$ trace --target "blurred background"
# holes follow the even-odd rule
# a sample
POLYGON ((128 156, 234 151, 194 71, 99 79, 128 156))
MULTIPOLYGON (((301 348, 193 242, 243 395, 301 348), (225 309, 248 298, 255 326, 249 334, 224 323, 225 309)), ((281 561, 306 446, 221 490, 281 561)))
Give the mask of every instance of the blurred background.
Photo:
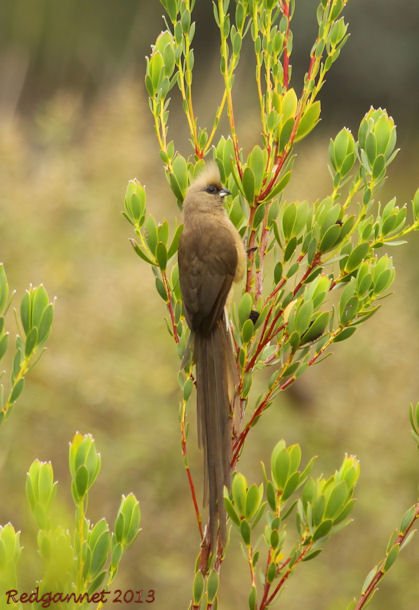
MULTIPOLYGON (((186 608, 198 541, 180 451, 178 428, 177 357, 163 320, 163 306, 153 287, 153 277, 129 247, 130 227, 120 214, 127 180, 135 176, 147 184, 149 206, 157 218, 173 218, 178 213, 162 171, 143 85, 145 56, 162 26, 162 8, 157 0, 60 0, 2 0, 0 4, 0 258, 20 299, 29 283, 43 283, 57 299, 55 324, 47 352, 30 377, 26 391, 0 435, 0 524, 11 520, 22 533, 23 547, 33 547, 34 529, 24 502, 25 473, 33 459, 53 460, 62 505, 71 511, 67 462, 68 443, 76 430, 93 433, 103 457, 102 473, 92 493, 89 517, 113 519, 122 493, 134 492, 141 500, 144 530, 126 558, 115 587, 156 589, 156 608, 186 608)), ((281 397, 254 430, 240 465, 250 480, 260 480, 260 459, 267 461, 277 439, 301 443, 305 457, 320 456, 314 472, 328 474, 338 467, 345 452, 356 454, 361 460, 361 477, 353 524, 338 535, 317 560, 303 565, 286 589, 283 606, 291 610, 344 610, 351 597, 357 594, 368 571, 383 555, 388 537, 417 493, 417 453, 410 435, 407 412, 409 402, 419 399, 419 298, 418 237, 411 236, 407 245, 393 251, 397 273, 394 293, 351 341, 335 346, 333 358, 309 371, 294 391, 281 397)), ((326 164, 328 140, 344 125, 355 129, 370 105, 387 107, 398 125, 400 151, 381 194, 384 202, 396 193, 400 202, 410 200, 419 182, 419 7, 410 0, 350 0, 346 13, 352 34, 322 91, 323 121, 305 145, 299 147, 295 174, 285 196, 312 200, 328 193, 330 182, 326 164)), ((210 104, 222 87, 217 71, 217 37, 211 19, 211 2, 197 2, 195 101, 201 124, 212 117, 210 104)), ((414 610, 417 606, 417 539, 405 551, 384 581, 372 607, 382 610, 414 610)), ((253 86, 253 65, 250 51, 245 51, 235 87, 239 92, 238 129, 243 145, 253 145, 259 134, 253 86)), ((249 578, 237 541, 234 537, 223 575, 223 610, 245 607, 249 578)), ((316 2, 298 2, 295 20, 294 86, 299 89, 314 35, 316 2)), ((187 136, 179 108, 172 108, 172 134, 181 149, 187 150, 187 136)), ((192 469, 199 475, 202 463, 191 429, 190 449, 192 469)), ((15 330, 13 315, 9 315, 9 330, 15 330)))

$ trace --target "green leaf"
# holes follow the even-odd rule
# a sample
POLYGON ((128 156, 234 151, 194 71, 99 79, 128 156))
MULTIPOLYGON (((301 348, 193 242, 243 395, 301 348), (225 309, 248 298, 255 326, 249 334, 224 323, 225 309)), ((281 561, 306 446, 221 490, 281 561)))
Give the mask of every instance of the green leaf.
MULTIPOLYGON (((419 222, 419 187, 416 191, 414 196, 412 200, 412 207, 413 215, 415 222, 419 222)), ((1 313, 1 309, 0 307, 0 311, 1 313)))
POLYGON ((325 537, 329 534, 332 527, 333 523, 331 519, 327 519, 320 524, 315 531, 313 537, 313 542, 315 542, 320 539, 325 537))
POLYGON ((353 335, 356 330, 356 329, 355 325, 350 327, 344 328, 341 332, 337 334, 333 341, 335 343, 343 341, 347 339, 351 336, 353 335))
POLYGON ((281 101, 281 119, 284 123, 289 117, 294 117, 296 113, 298 100, 295 90, 292 88, 290 88, 283 97, 281 101))
POLYGON ((279 134, 279 151, 283 151, 287 145, 289 143, 294 126, 294 118, 289 118, 281 127, 279 134))
POLYGON ((90 585, 88 589, 88 594, 91 596, 96 592, 99 590, 105 579, 108 574, 109 573, 105 570, 97 575, 96 577, 90 585))
POLYGON ((27 335, 31 327, 31 300, 29 291, 26 291, 22 299, 20 309, 20 314, 22 325, 26 335, 27 335))
POLYGON ((189 181, 188 176, 188 167, 186 159, 181 155, 177 154, 172 163, 173 173, 170 178, 170 182, 172 187, 173 192, 179 201, 183 201, 185 196, 189 181))
POLYGON ((201 571, 199 569, 195 574, 193 585, 193 598, 194 604, 198 605, 200 602, 202 598, 204 590, 205 583, 204 578, 201 571))
POLYGON ((377 179, 381 178, 384 174, 386 166, 386 161, 384 155, 378 155, 374 162, 372 169, 373 179, 377 179))
POLYGON ((332 249, 339 242, 341 235, 341 226, 337 224, 332 224, 326 231, 321 240, 319 248, 320 253, 324 253, 332 249))
POLYGON ((276 496, 274 487, 271 481, 268 481, 267 484, 266 488, 266 492, 268 503, 271 509, 274 511, 276 510, 276 496))
POLYGON ((291 177, 291 171, 287 171, 287 172, 283 174, 283 175, 276 184, 267 195, 265 199, 272 199, 285 189, 291 177))
POLYGON ((240 515, 244 515, 245 511, 247 488, 247 482, 245 477, 240 473, 235 473, 232 484, 232 494, 233 500, 235 507, 239 510, 240 515))
POLYGON ((252 150, 248 158, 247 165, 251 169, 254 179, 254 191, 258 193, 262 185, 265 173, 266 167, 266 153, 260 146, 256 145, 252 150))
POLYGON ((102 569, 107 561, 111 546, 111 536, 109 531, 104 531, 98 539, 95 545, 93 550, 90 568, 90 573, 94 575, 98 574, 102 569))
POLYGON ((259 485, 261 486, 252 485, 249 489, 247 494, 245 511, 245 515, 247 519, 251 519, 255 514, 259 508, 261 504, 263 496, 263 484, 259 485))
POLYGON ((305 301, 298 310, 295 317, 295 329, 301 336, 307 330, 313 313, 313 306, 311 301, 305 301))
POLYGON ((296 249, 298 244, 297 238, 293 237, 288 243, 285 249, 284 254, 284 262, 286 262, 290 260, 296 249))
POLYGON ((14 385, 10 398, 10 403, 15 403, 21 394, 23 390, 25 384, 25 380, 22 378, 14 385))
POLYGON ((308 554, 304 556, 303 561, 308 561, 315 558, 318 555, 322 552, 322 549, 318 549, 308 553, 308 554))
POLYGON ((291 203, 286 207, 282 216, 282 226, 285 238, 288 240, 291 238, 297 214, 297 209, 295 203, 291 203))
POLYGON ((359 309, 359 301, 357 297, 353 296, 346 303, 344 308, 341 308, 340 314, 340 318, 341 322, 345 325, 349 322, 353 320, 357 314, 359 309))
POLYGON ((41 345, 46 341, 49 335, 52 325, 54 314, 54 308, 52 304, 49 304, 46 309, 45 309, 40 322, 38 332, 38 344, 41 345))
POLYGON ((238 307, 238 312, 240 327, 242 327, 247 320, 248 322, 251 311, 253 302, 252 297, 250 293, 244 293, 241 298, 238 307))
POLYGON ((277 284, 281 281, 283 272, 283 266, 281 262, 279 262, 275 265, 274 272, 274 283, 277 284))
POLYGON ((32 303, 31 308, 31 325, 39 328, 40 323, 44 312, 47 307, 48 307, 49 303, 48 293, 42 284, 32 291, 31 296, 32 303))
POLYGON ((293 493, 296 489, 298 486, 300 482, 300 473, 298 472, 294 472, 288 479, 283 491, 282 497, 283 501, 287 500, 293 493))
POLYGON ((160 241, 157 245, 156 253, 156 257, 160 268, 163 272, 165 270, 167 265, 168 255, 166 247, 164 243, 160 241))
POLYGON ((286 449, 281 451, 274 457, 272 465, 272 473, 274 481, 279 490, 283 490, 287 481, 289 470, 289 465, 290 461, 288 453, 286 449))
POLYGON ((254 332, 254 324, 252 320, 248 319, 247 319, 243 325, 242 328, 242 332, 241 332, 243 343, 245 344, 249 343, 249 342, 253 336, 254 332))
POLYGON ((326 505, 325 514, 326 518, 330 518, 333 519, 336 515, 342 511, 345 505, 349 495, 349 490, 348 486, 345 481, 340 481, 334 488, 331 493, 326 505))
POLYGON ((227 496, 224 496, 224 504, 227 513, 230 518, 236 526, 240 526, 240 519, 235 510, 230 500, 227 496))
POLYGON ((254 175, 252 171, 249 167, 246 167, 243 173, 242 184, 244 193, 247 201, 251 204, 254 202, 255 194, 255 180, 254 175))
POLYGON ((9 287, 7 277, 3 263, 0 263, 0 317, 4 314, 8 303, 9 295, 9 287))
POLYGON ((144 231, 145 239, 149 248, 151 252, 155 255, 158 241, 157 225, 153 217, 150 214, 146 219, 144 223, 144 231))
POLYGON ((173 256, 178 250, 178 249, 180 238, 183 232, 184 226, 185 225, 179 225, 176 229, 174 236, 168 251, 167 256, 167 257, 169 261, 173 256))
POLYGON ((156 261, 152 260, 140 247, 138 243, 133 239, 129 239, 130 243, 137 255, 143 260, 151 265, 156 265, 156 261))
POLYGON ((77 468, 75 482, 76 487, 78 496, 79 499, 83 498, 88 489, 89 475, 88 471, 84 463, 77 468))
POLYGON ((314 525, 320 524, 323 519, 324 512, 325 506, 325 499, 324 495, 320 495, 320 496, 316 498, 312 504, 312 520, 314 525))
POLYGON ((302 336, 302 343, 306 343, 311 342, 320 337, 324 332, 328 324, 329 320, 329 312, 320 312, 317 316, 313 321, 306 331, 302 336))
POLYGON ((358 268, 361 263, 366 257, 369 251, 369 243, 365 242, 359 244, 353 249, 348 258, 345 264, 345 270, 347 273, 351 273, 358 268))
POLYGON ((315 127, 319 121, 321 109, 320 101, 316 101, 308 107, 301 119, 296 133, 295 142, 299 141, 306 137, 315 127))
POLYGON ((267 571, 266 578, 268 582, 268 583, 272 583, 276 575, 276 573, 277 567, 275 563, 270 563, 270 564, 267 571))
POLYGON ((244 519, 240 522, 240 532, 243 540, 246 545, 250 545, 251 533, 250 524, 244 519))
POLYGON ((265 214, 265 204, 261 203, 262 204, 259 204, 256 210, 253 221, 253 227, 256 228, 259 226, 264 218, 265 214))
POLYGON ((26 339, 25 350, 25 354, 28 358, 31 355, 37 344, 38 340, 38 331, 36 327, 32 327, 28 334, 26 339))
POLYGON ((160 297, 166 302, 168 301, 168 296, 162 280, 158 276, 155 280, 156 289, 160 297))
POLYGON ((219 578, 218 574, 215 570, 211 570, 211 571, 208 577, 207 584, 207 590, 208 600, 211 604, 213 602, 217 595, 219 586, 219 578))
POLYGON ((382 292, 388 288, 392 283, 394 279, 394 269, 386 269, 377 277, 374 283, 374 292, 378 294, 382 292))
POLYGON ((248 604, 249 610, 257 610, 257 593, 256 586, 252 585, 248 600, 248 604))
MULTIPOLYGON (((405 534, 405 531, 412 521, 416 513, 416 505, 414 505, 408 509, 404 515, 402 519, 402 521, 400 525, 400 531, 405 534)), ((417 406, 418 418, 418 431, 419 429, 419 402, 417 406)))
POLYGON ((364 593, 372 582, 377 572, 377 566, 373 567, 375 568, 372 568, 365 579, 361 589, 362 593, 364 593))
MULTIPOLYGON (((8 344, 8 335, 7 333, 2 336, 0 336, 0 360, 2 359, 5 354, 7 350, 8 344)), ((2 402, 0 398, 0 404, 2 402)))

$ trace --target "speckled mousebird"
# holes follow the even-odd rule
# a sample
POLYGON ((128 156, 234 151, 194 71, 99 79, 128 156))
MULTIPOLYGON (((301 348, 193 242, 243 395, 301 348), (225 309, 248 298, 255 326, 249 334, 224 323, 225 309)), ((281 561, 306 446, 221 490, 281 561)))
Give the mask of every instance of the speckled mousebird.
POLYGON ((196 368, 198 441, 204 452, 204 500, 208 497, 209 509, 209 540, 214 552, 218 535, 222 545, 226 538, 226 518, 223 497, 223 487, 230 485, 231 471, 230 467, 233 417, 237 417, 238 401, 235 397, 238 374, 225 313, 225 304, 233 283, 242 280, 245 267, 245 252, 240 235, 228 217, 224 207, 224 197, 231 193, 221 184, 219 171, 215 164, 209 164, 191 184, 184 199, 184 230, 180 240, 178 256, 180 283, 186 320, 191 330, 191 340, 196 368))

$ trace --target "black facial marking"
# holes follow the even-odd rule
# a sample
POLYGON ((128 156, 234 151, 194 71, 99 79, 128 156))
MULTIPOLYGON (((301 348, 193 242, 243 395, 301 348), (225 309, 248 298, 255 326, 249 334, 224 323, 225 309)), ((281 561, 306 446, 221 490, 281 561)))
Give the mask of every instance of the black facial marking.
POLYGON ((219 193, 221 189, 218 185, 214 184, 210 184, 204 189, 205 191, 206 192, 210 194, 217 194, 219 193))

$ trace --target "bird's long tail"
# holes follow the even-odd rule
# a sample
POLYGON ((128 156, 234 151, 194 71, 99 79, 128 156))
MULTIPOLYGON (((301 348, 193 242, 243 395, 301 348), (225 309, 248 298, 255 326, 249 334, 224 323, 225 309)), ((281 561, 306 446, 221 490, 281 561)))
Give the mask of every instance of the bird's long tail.
POLYGON ((208 499, 209 507, 209 531, 211 548, 214 552, 218 533, 223 546, 226 539, 226 516, 223 497, 223 486, 230 487, 231 469, 231 436, 234 413, 235 395, 238 375, 230 337, 224 319, 220 319, 209 335, 196 333, 194 351, 196 365, 198 440, 204 451, 204 504, 208 499))

